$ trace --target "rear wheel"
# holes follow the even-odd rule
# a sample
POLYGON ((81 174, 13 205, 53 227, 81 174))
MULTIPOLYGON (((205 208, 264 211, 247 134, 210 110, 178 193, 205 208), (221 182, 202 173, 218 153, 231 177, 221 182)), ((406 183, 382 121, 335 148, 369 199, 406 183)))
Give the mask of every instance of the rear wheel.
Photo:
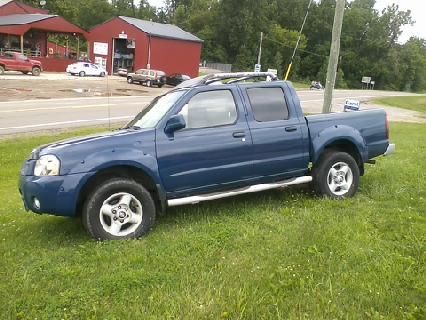
POLYGON ((0 66, 0 75, 3 75, 5 71, 4 67, 2 66, 0 66))
POLYGON ((154 201, 150 193, 144 187, 133 180, 125 178, 114 178, 99 184, 99 188, 93 191, 84 204, 82 217, 83 223, 86 229, 92 237, 98 240, 113 240, 136 239, 146 234, 152 227, 155 221, 156 209, 154 201))
POLYGON ((41 72, 41 69, 38 67, 33 67, 32 70, 32 75, 35 76, 39 76, 41 72))
POLYGON ((332 150, 328 150, 320 158, 317 164, 314 166, 312 175, 315 189, 319 194, 330 198, 341 199, 354 196, 358 188, 360 173, 358 165, 351 155, 347 153, 332 150))
POLYGON ((152 85, 151 80, 147 80, 146 82, 146 86, 149 87, 153 86, 152 85))
POLYGON ((130 77, 127 78, 127 83, 132 84, 133 83, 133 79, 130 77))
POLYGON ((105 77, 106 76, 105 72, 101 72, 100 75, 100 77, 105 77))
POLYGON ((85 77, 85 75, 86 75, 84 71, 80 71, 79 74, 80 77, 85 77))

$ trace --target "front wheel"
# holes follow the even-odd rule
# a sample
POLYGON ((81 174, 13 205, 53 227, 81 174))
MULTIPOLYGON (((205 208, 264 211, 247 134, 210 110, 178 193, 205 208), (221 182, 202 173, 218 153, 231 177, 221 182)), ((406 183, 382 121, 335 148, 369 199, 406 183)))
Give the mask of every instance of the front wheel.
POLYGON ((150 80, 147 80, 146 82, 146 86, 149 87, 153 86, 152 85, 152 84, 150 80))
POLYGON ((133 79, 130 77, 127 78, 127 83, 130 84, 134 83, 133 82, 133 79))
POLYGON ((100 185, 100 187, 93 191, 84 204, 82 216, 83 224, 91 236, 97 240, 113 240, 136 239, 146 234, 154 225, 156 212, 156 207, 151 195, 144 187, 133 180, 124 178, 115 178, 106 181, 100 185))
POLYGON ((85 75, 86 75, 84 71, 80 71, 79 74, 80 77, 85 77, 85 75))
POLYGON ((35 76, 39 76, 41 72, 41 69, 38 67, 33 67, 32 70, 32 75, 35 76))
POLYGON ((359 167, 353 157, 347 153, 331 150, 324 153, 320 158, 317 164, 314 166, 312 176, 315 189, 320 195, 335 199, 341 199, 354 196, 357 191, 359 183, 360 173, 359 167))

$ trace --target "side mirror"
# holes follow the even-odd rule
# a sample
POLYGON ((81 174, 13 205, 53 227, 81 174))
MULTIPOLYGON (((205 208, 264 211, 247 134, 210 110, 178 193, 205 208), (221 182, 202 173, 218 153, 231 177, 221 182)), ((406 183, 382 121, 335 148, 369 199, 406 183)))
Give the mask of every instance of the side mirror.
POLYGON ((179 114, 172 116, 167 122, 165 129, 165 133, 168 134, 170 134, 174 132, 182 129, 186 127, 186 124, 183 115, 179 114))

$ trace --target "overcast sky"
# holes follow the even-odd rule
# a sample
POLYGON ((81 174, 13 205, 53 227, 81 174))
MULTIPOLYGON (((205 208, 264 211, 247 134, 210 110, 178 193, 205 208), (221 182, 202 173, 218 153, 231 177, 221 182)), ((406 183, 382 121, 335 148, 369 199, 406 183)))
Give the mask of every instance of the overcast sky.
MULTIPOLYGON (((376 0, 377 6, 376 4, 377 9, 382 9, 388 5, 395 3, 399 5, 401 9, 405 10, 410 9, 412 12, 412 16, 416 23, 412 26, 407 26, 404 30, 403 34, 400 39, 400 42, 404 42, 410 38, 410 36, 417 36, 426 39, 426 19, 422 16, 426 11, 426 0, 376 0)), ((157 7, 162 7, 164 3, 164 0, 148 0, 151 4, 157 7)))

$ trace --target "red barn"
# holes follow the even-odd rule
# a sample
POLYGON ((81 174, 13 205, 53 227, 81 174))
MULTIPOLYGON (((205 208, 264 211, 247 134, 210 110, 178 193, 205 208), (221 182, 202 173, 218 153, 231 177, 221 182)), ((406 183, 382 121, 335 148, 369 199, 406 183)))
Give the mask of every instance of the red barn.
POLYGON ((123 16, 119 16, 93 28, 88 35, 90 58, 96 63, 103 64, 107 69, 109 73, 116 73, 120 68, 124 68, 131 72, 141 68, 149 68, 163 71, 167 74, 178 73, 186 74, 192 77, 198 76, 198 71, 202 46, 202 40, 176 26, 168 24, 162 24, 123 16))
POLYGON ((0 0, 0 16, 4 16, 16 14, 48 14, 48 11, 43 9, 32 7, 23 3, 19 1, 13 0, 0 0))
POLYGON ((51 15, 45 10, 32 7, 16 0, 0 0, 0 55, 6 51, 22 52, 29 57, 33 57, 42 62, 45 71, 52 71, 61 72, 65 71, 67 65, 72 64, 79 55, 80 39, 84 40, 87 36, 85 31, 62 18, 56 15, 51 15), (67 45, 63 46, 49 42, 49 36, 56 34, 60 34, 65 36, 67 45), (77 43, 77 50, 74 50, 68 46, 69 42, 77 43))

